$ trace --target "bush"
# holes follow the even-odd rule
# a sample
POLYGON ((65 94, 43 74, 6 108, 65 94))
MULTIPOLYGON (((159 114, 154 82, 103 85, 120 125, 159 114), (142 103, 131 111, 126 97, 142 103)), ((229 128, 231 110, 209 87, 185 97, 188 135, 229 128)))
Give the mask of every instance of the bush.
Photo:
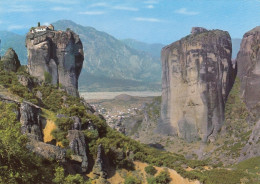
POLYGON ((160 172, 158 176, 155 177, 156 184, 166 184, 170 183, 171 180, 168 170, 164 169, 166 170, 160 172))
POLYGON ((124 184, 141 184, 142 182, 133 176, 128 176, 125 180, 124 184))
POLYGON ((88 182, 84 180, 82 176, 78 174, 74 175, 69 175, 65 177, 64 173, 64 169, 61 167, 57 167, 55 170, 55 177, 52 181, 54 182, 52 183, 61 184, 87 184, 88 182))
POLYGON ((147 174, 154 175, 157 173, 157 170, 155 169, 156 168, 151 165, 150 165, 146 167, 145 166, 145 171, 147 174))
POLYGON ((150 184, 157 184, 156 181, 155 177, 150 177, 148 178, 147 179, 147 183, 150 184))
POLYGON ((52 77, 50 73, 46 71, 44 73, 44 79, 46 83, 50 83, 51 85, 52 81, 52 77))

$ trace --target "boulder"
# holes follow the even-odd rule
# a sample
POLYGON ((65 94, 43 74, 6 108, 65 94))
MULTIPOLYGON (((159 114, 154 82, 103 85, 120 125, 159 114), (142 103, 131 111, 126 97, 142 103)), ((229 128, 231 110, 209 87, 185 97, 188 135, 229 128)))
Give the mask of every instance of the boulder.
POLYGON ((8 71, 17 72, 18 69, 21 65, 17 55, 15 51, 11 48, 9 48, 6 52, 1 61, 1 65, 2 65, 4 70, 8 71))
POLYGON ((33 90, 32 89, 34 85, 34 81, 29 77, 24 75, 19 75, 17 76, 18 78, 18 82, 29 89, 29 90, 33 90))
POLYGON ((224 123, 224 106, 235 79, 236 71, 232 66, 231 57, 232 48, 230 35, 226 31, 216 30, 208 31, 201 28, 192 28, 192 34, 163 48, 161 53, 162 69, 162 93, 161 120, 158 125, 158 132, 169 135, 176 135, 189 141, 200 140, 207 141, 210 136, 214 137, 224 123))
POLYGON ((27 147, 29 150, 46 159, 52 159, 58 161, 65 162, 66 160, 66 150, 60 147, 49 144, 39 141, 32 139, 31 138, 29 143, 28 141, 27 147))

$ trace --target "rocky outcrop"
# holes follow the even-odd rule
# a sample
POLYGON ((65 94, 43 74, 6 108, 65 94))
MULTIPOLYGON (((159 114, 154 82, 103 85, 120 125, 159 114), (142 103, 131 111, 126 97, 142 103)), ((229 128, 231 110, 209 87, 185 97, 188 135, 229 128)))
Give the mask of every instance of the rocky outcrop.
POLYGON ((1 61, 1 64, 4 70, 9 71, 16 72, 21 65, 17 55, 15 51, 11 48, 9 48, 6 52, 1 61))
POLYGON ((209 137, 214 138, 214 136, 220 129, 224 121, 224 106, 234 81, 235 75, 235 69, 232 68, 231 55, 232 49, 230 36, 227 31, 215 30, 208 31, 203 28, 192 28, 192 34, 163 48, 161 57, 163 74, 162 75, 162 95, 161 118, 158 129, 163 133, 172 135, 176 135, 189 141, 200 139, 206 141, 209 137))
POLYGON ((82 68, 84 57, 83 51, 83 47, 78 35, 68 29, 66 32, 62 31, 51 31, 49 30, 44 32, 34 33, 29 32, 26 37, 26 45, 28 52, 28 67, 29 73, 33 76, 51 83, 55 85, 61 84, 61 85, 70 95, 78 96, 78 79, 82 68))
POLYGON ((240 50, 237 56, 238 76, 240 80, 241 86, 240 93, 242 98, 252 113, 257 114, 260 109, 260 26, 255 28, 244 34, 243 38, 241 43, 240 50))
MULTIPOLYGON (((10 98, 0 94, 0 101, 8 103, 14 103, 17 105, 17 109, 13 109, 17 115, 17 119, 21 124, 21 132, 27 135, 29 139, 27 146, 29 150, 46 159, 53 159, 70 165, 70 171, 76 171, 81 173, 87 171, 88 167, 87 149, 87 145, 85 141, 85 137, 81 129, 81 123, 80 118, 76 117, 77 116, 70 117, 74 122, 71 128, 68 132, 67 138, 69 142, 69 147, 73 153, 69 159, 66 156, 67 149, 58 146, 52 145, 52 142, 47 143, 43 142, 43 130, 46 125, 46 119, 42 116, 42 112, 41 108, 29 102, 25 101, 21 102, 17 100, 10 98)), ((66 117, 65 115, 59 114, 56 118, 66 117)), ((88 126, 85 127, 88 128, 88 126)))
POLYGON ((20 115, 21 131, 23 134, 27 134, 30 137, 36 140, 43 141, 42 125, 40 116, 41 112, 41 109, 38 107, 34 105, 29 103, 23 102, 20 106, 20 115))
POLYGON ((69 146, 71 150, 72 150, 74 155, 71 156, 71 159, 81 163, 81 172, 86 172, 88 168, 88 159, 86 153, 86 146, 87 146, 85 141, 85 137, 83 133, 81 131, 77 130, 69 130, 68 133, 69 146))
POLYGON ((98 147, 97 153, 97 157, 93 168, 93 174, 95 174, 96 178, 106 178, 107 176, 107 172, 105 170, 105 160, 104 156, 105 157, 102 145, 100 144, 98 147))
POLYGON ((30 139, 30 142, 28 142, 27 147, 28 149, 46 159, 52 159, 58 161, 65 162, 66 160, 66 150, 60 147, 49 144, 39 141, 33 140, 35 139, 30 139))

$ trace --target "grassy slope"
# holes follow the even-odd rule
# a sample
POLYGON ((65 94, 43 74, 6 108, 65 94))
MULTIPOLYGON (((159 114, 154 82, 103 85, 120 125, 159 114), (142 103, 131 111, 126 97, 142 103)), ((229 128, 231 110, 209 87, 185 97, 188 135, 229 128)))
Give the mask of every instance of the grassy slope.
MULTIPOLYGON (((242 178, 246 178, 250 182, 250 175, 246 173, 242 173, 237 169, 231 171, 215 169, 206 172, 203 167, 208 165, 208 161, 188 160, 181 155, 158 150, 157 150, 133 140, 109 128, 104 121, 95 115, 87 114, 86 113, 84 105, 81 103, 79 98, 72 97, 68 95, 63 91, 59 90, 57 87, 46 84, 42 84, 41 86, 36 85, 31 91, 19 83, 17 79, 17 75, 23 75, 34 79, 23 71, 16 73, 0 71, 0 84, 4 86, 12 93, 23 99, 26 99, 48 110, 43 113, 50 119, 55 119, 54 114, 60 113, 64 113, 71 116, 76 115, 82 119, 82 123, 85 119, 91 119, 97 128, 98 137, 94 132, 88 130, 84 131, 89 147, 90 159, 95 159, 96 155, 97 145, 101 143, 103 145, 106 154, 109 158, 111 162, 115 167, 128 169, 132 167, 132 159, 138 161, 144 162, 161 167, 167 167, 176 170, 181 175, 186 178, 193 179, 198 179, 205 182, 207 184, 224 184, 222 180, 219 180, 219 177, 225 178, 225 180, 231 184, 235 183, 242 178), (43 96, 42 100, 36 96, 37 91, 41 92, 43 96), (183 168, 187 166, 194 169, 191 171, 187 171, 183 168), (118 153, 123 153, 124 157, 122 158, 118 157, 118 153), (66 95, 66 101, 62 100, 66 95), (129 152, 132 153, 130 159, 129 152)), ((63 128, 72 126, 66 123, 61 126, 56 119, 56 124, 60 132, 65 135, 62 139, 66 139, 66 129, 63 128)))

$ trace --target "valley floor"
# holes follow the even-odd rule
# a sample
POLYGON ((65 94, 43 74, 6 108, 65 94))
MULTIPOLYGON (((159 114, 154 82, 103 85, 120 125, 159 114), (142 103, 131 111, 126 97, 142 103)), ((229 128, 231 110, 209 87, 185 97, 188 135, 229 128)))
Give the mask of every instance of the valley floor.
POLYGON ((155 96, 160 96, 161 94, 161 92, 151 91, 131 91, 113 92, 90 92, 80 91, 80 96, 81 96, 89 102, 92 102, 97 100, 112 99, 119 95, 124 94, 132 96, 144 97, 155 96))

